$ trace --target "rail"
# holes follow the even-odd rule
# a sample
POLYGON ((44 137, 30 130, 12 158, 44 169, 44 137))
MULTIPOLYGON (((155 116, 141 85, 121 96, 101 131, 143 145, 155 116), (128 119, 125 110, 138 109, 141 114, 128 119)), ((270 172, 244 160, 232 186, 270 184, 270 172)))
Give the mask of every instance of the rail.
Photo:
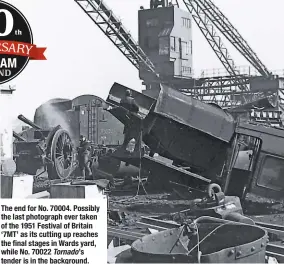
POLYGON ((107 230, 107 235, 110 237, 118 237, 118 238, 127 240, 134 241, 138 239, 139 239, 145 235, 145 234, 129 231, 121 230, 117 228, 108 227, 107 230))

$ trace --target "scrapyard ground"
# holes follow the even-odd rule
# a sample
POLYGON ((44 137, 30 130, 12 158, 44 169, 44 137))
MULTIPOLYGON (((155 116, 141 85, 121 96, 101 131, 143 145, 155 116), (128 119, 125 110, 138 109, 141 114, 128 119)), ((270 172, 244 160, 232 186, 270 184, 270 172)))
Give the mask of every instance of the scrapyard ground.
MULTIPOLYGON (((138 219, 142 216, 156 216, 170 214, 174 217, 171 219, 179 222, 182 221, 182 214, 178 214, 179 211, 185 210, 192 206, 193 202, 176 198, 173 194, 165 193, 163 194, 156 194, 140 195, 133 198, 133 195, 121 196, 110 196, 110 210, 114 209, 125 213, 125 219, 120 226, 128 229, 137 228, 135 224, 138 219)), ((251 217, 256 221, 260 221, 278 225, 284 225, 284 209, 283 205, 284 201, 276 201, 262 198, 249 194, 248 195, 247 199, 243 205, 243 210, 246 215, 251 217)))
MULTIPOLYGON (((194 201, 179 198, 176 193, 153 193, 145 186, 147 192, 150 192, 146 195, 142 188, 140 187, 139 195, 136 195, 137 191, 136 185, 128 188, 124 187, 121 189, 113 190, 109 198, 109 209, 116 211, 123 212, 125 216, 123 220, 120 224, 116 221, 109 223, 125 229, 137 229, 136 222, 142 216, 155 216, 176 213, 180 211, 185 210, 191 207, 194 201)), ((284 200, 276 200, 259 197, 252 194, 248 194, 246 200, 243 204, 243 210, 245 214, 257 221, 261 221, 278 225, 284 225, 284 200)), ((50 182, 43 177, 40 177, 36 179, 34 186, 34 192, 38 192, 46 190, 50 187, 50 182)), ((176 217, 182 217, 179 213, 176 217)))

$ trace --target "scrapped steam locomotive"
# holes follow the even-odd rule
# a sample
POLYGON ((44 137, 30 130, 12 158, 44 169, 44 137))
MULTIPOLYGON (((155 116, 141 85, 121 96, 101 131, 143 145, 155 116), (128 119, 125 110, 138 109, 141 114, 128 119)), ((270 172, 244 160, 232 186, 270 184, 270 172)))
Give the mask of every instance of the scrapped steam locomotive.
MULTIPOLYGON (((84 135, 92 144, 98 150, 102 150, 102 156, 108 153, 109 148, 112 150, 121 144, 123 140, 123 125, 115 117, 105 110, 104 104, 104 100, 94 95, 82 95, 71 100, 67 99, 53 99, 41 105, 36 109, 33 122, 22 116, 18 118, 26 124, 21 132, 18 133, 14 132, 14 156, 17 166, 17 172, 27 173, 33 175, 40 175, 46 171, 50 179, 66 179, 71 175, 76 165, 76 147, 78 147, 80 135, 84 135), (66 152, 69 142, 72 147, 69 154, 66 152), (56 148, 50 146, 56 146, 61 149, 56 151, 56 148)), ((130 166, 125 167, 123 163, 116 159, 108 159, 106 165, 102 157, 101 166, 110 173, 115 174, 119 174, 134 170, 138 171, 136 167, 130 166)))
POLYGON ((267 197, 283 197, 284 181, 283 177, 284 167, 284 130, 280 128, 275 128, 249 122, 245 120, 237 120, 227 111, 222 109, 218 106, 201 102, 161 84, 159 90, 149 95, 137 92, 117 83, 111 88, 107 101, 110 106, 109 111, 124 124, 126 137, 136 144, 133 151, 129 151, 128 145, 124 144, 114 152, 113 157, 139 167, 140 156, 142 167, 147 168, 151 171, 153 181, 162 187, 165 182, 176 180, 194 188, 201 189, 215 182, 221 184, 225 193, 229 195, 234 195, 244 198, 248 191, 267 197), (139 107, 139 113, 132 112, 121 106, 120 102, 128 89, 132 92, 133 97, 139 107), (146 155, 141 147, 142 140, 151 150, 150 155, 146 155), (161 156, 166 158, 166 160, 157 159, 152 153, 157 153, 161 156))
POLYGON ((45 172, 47 172, 49 179, 68 178, 74 169, 74 146, 68 132, 59 125, 50 129, 43 129, 20 114, 17 118, 32 127, 31 132, 33 135, 33 139, 28 140, 15 132, 13 132, 13 136, 18 140, 14 144, 14 157, 16 165, 16 172, 26 173, 32 175, 39 175, 45 172))

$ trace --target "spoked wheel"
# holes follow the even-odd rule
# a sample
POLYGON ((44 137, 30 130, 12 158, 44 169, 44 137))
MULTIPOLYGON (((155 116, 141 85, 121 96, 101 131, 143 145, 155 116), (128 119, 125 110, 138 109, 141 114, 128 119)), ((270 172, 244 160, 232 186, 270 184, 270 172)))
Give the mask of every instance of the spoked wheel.
POLYGON ((54 135, 52 140, 51 149, 51 156, 52 160, 54 163, 54 167, 55 173, 57 176, 57 178, 64 179, 68 178, 72 172, 73 170, 74 157, 73 155, 74 151, 71 138, 67 131, 63 130, 64 129, 59 129, 54 135))

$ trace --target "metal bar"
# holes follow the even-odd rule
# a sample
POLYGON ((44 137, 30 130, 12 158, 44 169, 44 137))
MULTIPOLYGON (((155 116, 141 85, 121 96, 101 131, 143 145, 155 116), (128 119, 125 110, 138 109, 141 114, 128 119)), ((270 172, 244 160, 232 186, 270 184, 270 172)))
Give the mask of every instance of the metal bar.
POLYGON ((153 225, 141 222, 136 222, 136 225, 140 227, 147 228, 156 229, 154 230, 162 231, 167 230, 167 228, 158 226, 157 225, 153 225))
POLYGON ((267 251, 279 254, 284 255, 284 247, 282 246, 281 246, 274 244, 269 243, 267 246, 267 251))
POLYGON ((26 139, 14 131, 13 132, 13 138, 14 136, 17 140, 25 142, 26 141, 28 141, 26 139))
POLYGON ((151 217, 146 217, 142 216, 141 218, 141 222, 148 224, 149 224, 165 228, 169 229, 170 228, 175 228, 181 226, 178 224, 172 223, 170 222, 158 219, 155 219, 151 217))
POLYGON ((284 231, 284 226, 282 225, 278 225, 262 222, 255 222, 255 224, 260 226, 265 227, 272 229, 278 230, 280 231, 284 231))
POLYGON ((284 238, 284 226, 280 225, 276 225, 262 222, 255 222, 255 224, 265 229, 270 233, 275 234, 280 237, 283 238, 284 238))
POLYGON ((284 255, 282 254, 275 253, 272 251, 267 251, 266 249, 266 255, 270 257, 277 258, 275 259, 279 262, 277 263, 284 263, 284 255))
POLYGON ((145 235, 141 233, 139 233, 128 231, 122 230, 114 228, 108 227, 107 230, 108 233, 106 234, 109 236, 117 237, 123 239, 134 241, 138 239, 139 239, 145 235))
POLYGON ((131 232, 128 232, 124 230, 121 230, 113 228, 108 227, 108 231, 107 235, 111 237, 116 237, 122 239, 131 240, 129 241, 134 241, 143 237, 146 234, 139 233, 131 234, 131 232))

